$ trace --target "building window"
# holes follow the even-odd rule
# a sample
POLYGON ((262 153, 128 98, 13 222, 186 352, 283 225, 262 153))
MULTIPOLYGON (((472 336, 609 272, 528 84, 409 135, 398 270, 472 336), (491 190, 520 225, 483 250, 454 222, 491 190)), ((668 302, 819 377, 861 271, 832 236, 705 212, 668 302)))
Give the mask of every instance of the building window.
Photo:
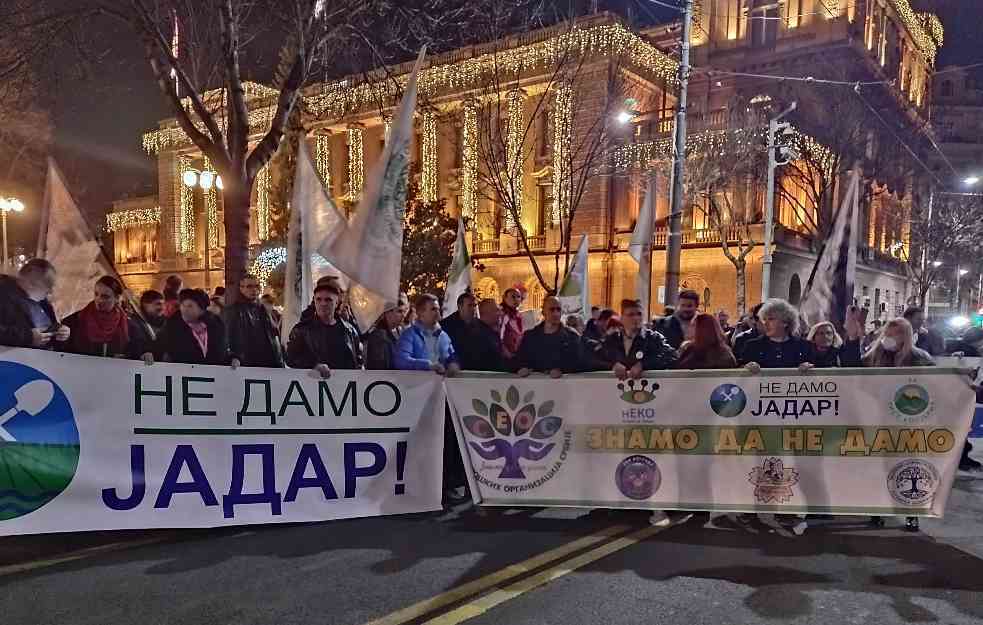
MULTIPOLYGON (((779 9, 777 2, 763 6, 757 6, 750 13, 749 17, 751 21, 750 29, 751 35, 751 45, 754 47, 766 47, 773 46, 777 40, 778 26, 780 20, 779 9)), ((759 4, 766 4, 762 2, 759 4)))
POLYGON ((537 189, 538 191, 538 208, 537 235, 544 235, 547 229, 550 225, 553 202, 552 185, 539 185, 537 189))
POLYGON ((800 278, 798 274, 793 274, 789 287, 788 300, 792 305, 796 306, 800 305, 802 290, 800 278))
POLYGON ((802 24, 803 12, 803 0, 786 0, 785 8, 786 12, 786 19, 785 21, 787 28, 797 28, 802 24))
POLYGON ((730 40, 736 40, 743 39, 745 35, 746 25, 746 17, 747 5, 746 0, 728 0, 725 4, 725 13, 724 17, 726 25, 726 37, 730 40))

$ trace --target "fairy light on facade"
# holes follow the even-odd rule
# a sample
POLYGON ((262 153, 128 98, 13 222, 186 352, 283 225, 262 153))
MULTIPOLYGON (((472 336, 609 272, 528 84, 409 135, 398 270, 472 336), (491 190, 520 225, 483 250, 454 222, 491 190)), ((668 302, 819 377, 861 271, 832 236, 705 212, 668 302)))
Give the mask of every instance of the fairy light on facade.
POLYGON ((180 198, 179 205, 175 220, 175 243, 176 251, 183 254, 194 251, 195 235, 194 189, 183 184, 182 180, 186 171, 195 171, 191 164, 191 158, 181 155, 178 159, 178 175, 175 181, 176 191, 180 198))
POLYGON ((361 195, 364 183, 364 158, 363 137, 364 129, 359 125, 352 125, 347 129, 348 143, 348 173, 349 191, 348 198, 352 201, 357 201, 361 195))
POLYGON ((315 151, 314 155, 315 161, 315 166, 325 187, 330 189, 331 185, 331 169, 330 134, 325 133, 315 135, 315 151))
POLYGON ((525 93, 520 89, 516 89, 509 92, 507 97, 506 178, 506 185, 511 198, 511 207, 514 211, 506 209, 503 216, 503 229, 510 232, 518 228, 516 217, 522 215, 523 175, 524 156, 523 143, 523 108, 525 101, 525 93))
MULTIPOLYGON (((218 218, 218 190, 216 185, 213 184, 203 191, 208 227, 208 245, 209 249, 220 247, 220 238, 218 218)), ((203 167, 204 171, 214 171, 209 158, 205 157, 203 167)))
POLYGON ((421 177, 421 193, 423 201, 429 203, 437 200, 438 192, 438 144, 436 115, 432 110, 427 110, 422 113, 421 134, 421 158, 422 162, 421 177))
MULTIPOLYGON (((259 283, 261 291, 265 291, 271 276, 276 269, 286 264, 287 258, 287 249, 284 247, 271 247, 261 251, 257 256, 250 266, 249 273, 255 277, 259 283)), ((325 258, 316 252, 311 255, 311 265, 316 269, 327 267, 329 264, 325 258)))
POLYGON ((462 149, 462 167, 461 178, 462 200, 462 215, 468 219, 474 219, 477 213, 478 203, 477 187, 478 175, 478 119, 477 102, 468 99, 463 106, 462 149))
POLYGON ((569 167, 571 155, 572 117, 573 89, 570 84, 562 84, 556 90, 553 114, 553 169, 552 173, 553 187, 553 203, 549 218, 550 225, 556 225, 568 214, 570 203, 570 194, 571 184, 569 167))
POLYGON ((159 206, 157 207, 145 208, 114 212, 106 214, 106 227, 109 232, 115 232, 137 227, 159 224, 161 223, 161 210, 159 206))
POLYGON ((268 162, 260 171, 256 178, 257 190, 257 235, 260 241, 264 241, 268 239, 270 234, 270 210, 271 180, 270 165, 268 162))

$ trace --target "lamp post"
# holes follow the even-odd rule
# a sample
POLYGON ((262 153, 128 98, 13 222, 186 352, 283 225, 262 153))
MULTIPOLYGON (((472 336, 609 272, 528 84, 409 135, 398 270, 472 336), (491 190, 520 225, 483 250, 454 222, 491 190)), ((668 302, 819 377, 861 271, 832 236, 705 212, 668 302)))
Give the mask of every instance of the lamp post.
MULTIPOLYGON (((213 187, 220 192, 224 187, 221 177, 215 171, 209 170, 204 170, 186 169, 182 176, 182 181, 184 185, 190 188, 200 187, 205 192, 211 191, 213 187)), ((209 291, 211 287, 210 274, 210 220, 206 214, 205 224, 204 243, 204 255, 205 289, 209 291)))
POLYGON ((955 302, 954 302, 957 315, 961 313, 960 286, 961 277, 970 271, 962 268, 957 265, 955 277, 955 302))
POLYGON ((7 216, 8 212, 22 212, 25 207, 22 201, 15 198, 8 198, 0 197, 0 222, 2 222, 2 267, 0 271, 6 271, 9 265, 8 252, 7 225, 7 216))
POLYGON ((775 173, 778 166, 787 164, 795 157, 776 143, 778 136, 793 132, 789 123, 780 123, 784 117, 796 110, 797 102, 793 101, 787 108, 769 120, 768 143, 768 160, 766 199, 762 269, 761 302, 767 301, 770 296, 770 286, 773 251, 775 188, 775 173))

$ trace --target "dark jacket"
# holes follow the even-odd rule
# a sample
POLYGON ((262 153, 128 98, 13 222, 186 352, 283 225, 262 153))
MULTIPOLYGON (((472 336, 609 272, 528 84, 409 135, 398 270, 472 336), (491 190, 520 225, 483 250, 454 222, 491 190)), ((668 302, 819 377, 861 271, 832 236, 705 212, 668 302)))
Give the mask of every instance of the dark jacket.
POLYGON ((127 352, 129 358, 140 360, 143 354, 149 352, 154 355, 155 360, 163 360, 163 354, 160 349, 159 339, 167 319, 161 316, 160 323, 154 325, 141 316, 134 314, 129 317, 129 332, 130 342, 127 352))
POLYGON ((479 320, 469 327, 469 333, 464 346, 457 351, 461 366, 464 370, 503 372, 511 370, 504 358, 500 333, 479 320))
POLYGON ((336 319, 336 325, 340 324, 343 331, 344 341, 348 353, 344 355, 330 352, 326 338, 330 327, 315 316, 314 318, 302 321, 295 326, 290 334, 287 351, 287 362, 291 368, 312 368, 319 364, 324 364, 333 369, 358 369, 362 367, 363 361, 359 336, 354 327, 344 320, 336 319))
POLYGON ((679 349, 685 338, 685 329, 681 321, 674 315, 659 318, 653 325, 653 329, 662 335, 667 343, 674 349, 679 349))
POLYGON ((548 372, 554 369, 558 369, 565 373, 574 373, 582 370, 582 361, 580 336, 568 327, 561 325, 557 332, 547 335, 544 330, 545 323, 541 323, 523 335, 516 361, 517 369, 527 368, 539 372, 548 372))
POLYGON ((933 357, 945 354, 945 340, 943 336, 933 329, 929 328, 924 328, 925 332, 915 332, 915 346, 927 352, 933 357))
POLYGON ((280 368, 284 367, 284 360, 278 331, 265 307, 259 303, 238 302, 224 309, 223 318, 230 357, 238 359, 242 366, 280 368))
POLYGON ((95 343, 89 340, 86 335, 81 316, 82 311, 78 311, 68 316, 63 320, 63 324, 69 327, 71 334, 63 348, 66 353, 103 357, 113 357, 129 354, 129 341, 124 341, 121 335, 114 338, 113 342, 106 343, 95 343))
POLYGON ((394 352, 398 339, 398 332, 377 327, 364 336, 365 356, 365 368, 369 370, 394 370, 394 352))
POLYGON ((190 328, 179 312, 168 318, 161 333, 158 338, 158 349, 163 356, 163 360, 176 363, 222 365, 227 364, 229 360, 226 344, 226 332, 222 320, 209 312, 205 311, 201 319, 206 325, 208 333, 207 342, 207 354, 203 355, 201 349, 190 328))
POLYGON ((757 363, 763 368, 795 368, 805 362, 811 362, 812 352, 812 345, 806 340, 793 336, 782 342, 771 341, 767 336, 760 336, 747 342, 740 358, 739 362, 743 365, 753 362, 757 363))
POLYGON ((752 328, 736 334, 733 338, 733 348, 732 350, 736 359, 741 362, 744 349, 749 341, 759 338, 760 335, 755 328, 752 328))
MULTIPOLYGON (((33 343, 33 331, 34 327, 28 310, 26 306, 27 295, 13 277, 0 275, 0 345, 15 347, 31 347, 33 343)), ((57 323, 55 312, 47 299, 39 303, 53 323, 57 323)))
POLYGON ((633 340, 629 352, 625 353, 623 329, 609 335, 604 339, 599 356, 601 360, 598 364, 605 369, 611 369, 617 362, 628 368, 635 366, 638 362, 642 362, 643 370, 662 370, 671 368, 676 360, 675 350, 659 332, 643 327, 633 340))
POLYGON ((447 334, 450 338, 456 352, 459 354, 463 352, 470 337, 471 327, 478 319, 475 319, 470 322, 464 321, 460 316, 459 311, 456 311, 440 321, 440 326, 447 334))
POLYGON ((861 358, 860 339, 845 341, 842 346, 838 348, 832 348, 824 352, 818 350, 813 346, 809 361, 818 368, 853 367, 862 367, 861 358))

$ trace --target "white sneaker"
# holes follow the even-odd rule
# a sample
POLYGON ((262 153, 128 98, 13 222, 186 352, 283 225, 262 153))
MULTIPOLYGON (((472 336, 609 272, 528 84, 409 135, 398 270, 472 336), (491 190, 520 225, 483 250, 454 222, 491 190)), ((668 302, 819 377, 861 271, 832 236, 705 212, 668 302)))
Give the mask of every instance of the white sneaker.
POLYGON ((650 525, 658 527, 667 527, 672 523, 665 511, 657 510, 658 511, 653 511, 649 519, 650 525))
POLYGON ((808 526, 807 522, 804 520, 798 523, 794 526, 792 528, 793 533, 797 536, 803 535, 806 530, 808 526))

